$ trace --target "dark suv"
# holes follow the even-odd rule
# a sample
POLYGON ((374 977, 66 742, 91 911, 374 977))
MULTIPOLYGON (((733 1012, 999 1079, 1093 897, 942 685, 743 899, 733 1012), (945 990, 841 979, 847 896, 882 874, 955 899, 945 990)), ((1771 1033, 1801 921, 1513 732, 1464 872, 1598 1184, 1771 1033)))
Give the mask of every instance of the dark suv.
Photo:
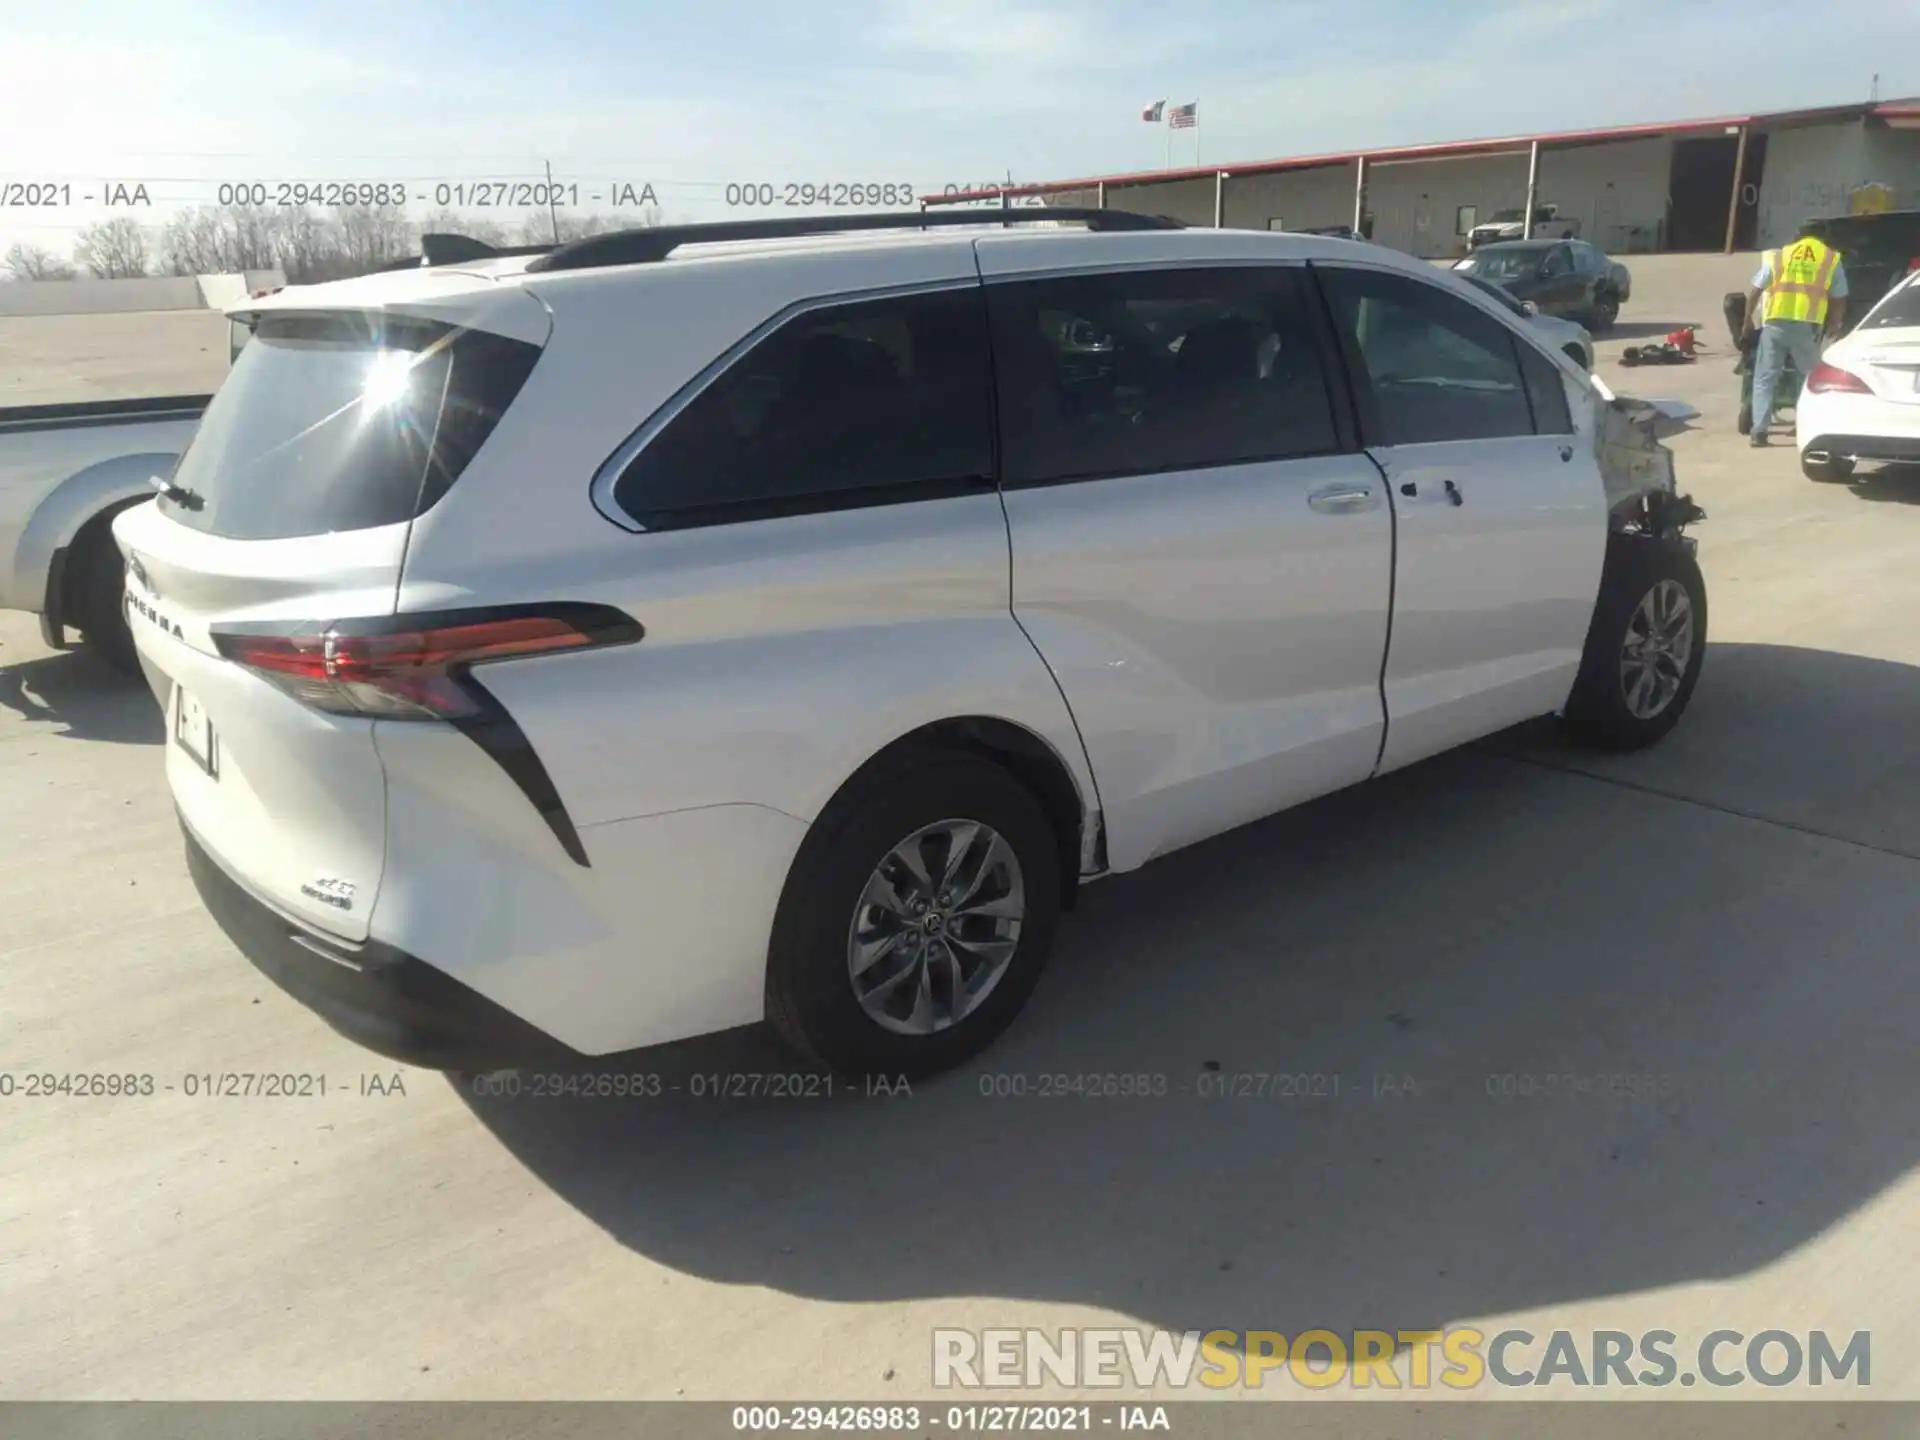
POLYGON ((1847 310, 1849 328, 1911 270, 1920 267, 1920 209, 1822 218, 1808 225, 1806 232, 1841 252, 1848 285, 1847 310))
POLYGON ((1477 248, 1453 268, 1497 285, 1521 301, 1533 303, 1539 313, 1575 320, 1596 334, 1612 326, 1631 291, 1631 272, 1589 243, 1575 239, 1537 239, 1495 242, 1477 248))

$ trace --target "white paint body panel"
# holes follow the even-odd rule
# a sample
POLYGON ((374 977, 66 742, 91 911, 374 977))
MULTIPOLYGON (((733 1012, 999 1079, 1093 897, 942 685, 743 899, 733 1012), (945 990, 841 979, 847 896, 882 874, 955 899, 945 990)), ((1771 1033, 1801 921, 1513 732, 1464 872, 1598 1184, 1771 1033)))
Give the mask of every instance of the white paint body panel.
POLYGON ((1013 490, 1006 497, 1014 544, 1015 613, 1053 669, 1075 711, 1099 783, 1113 869, 1129 869, 1170 850, 1369 776, 1385 729, 1379 686, 1391 584, 1392 520, 1380 473, 1364 455, 1348 455, 1270 464, 1250 464, 1013 490), (1328 491, 1364 493, 1366 507, 1331 515, 1309 508, 1309 497, 1328 491))
POLYGON ((223 623, 389 614, 406 538, 406 525, 283 540, 245 542, 219 538, 177 524, 148 502, 116 518, 115 539, 134 563, 127 578, 132 635, 168 721, 164 753, 170 788, 186 822, 226 869, 259 897, 325 933, 354 941, 366 939, 384 864, 386 783, 372 739, 373 721, 312 710, 217 653, 209 627, 223 623), (217 739, 218 776, 209 776, 174 739, 175 717, 182 689, 204 709, 217 739), (350 909, 327 904, 306 889, 325 879, 354 887, 350 909))
POLYGON ((592 868, 575 866, 511 782, 465 741, 394 723, 379 726, 393 836, 373 934, 440 967, 576 1048, 599 1054, 761 1019, 770 918, 805 827, 857 769, 887 744, 928 724, 965 715, 1008 721, 1041 740, 1066 766, 1090 808, 1095 783, 1059 689, 1010 612, 1007 522, 997 493, 667 532, 634 533, 610 523, 586 499, 591 475, 628 434, 737 340, 805 296, 975 282, 971 245, 964 239, 800 253, 783 265, 739 261, 528 277, 555 312, 555 340, 484 452, 445 501, 413 524, 400 609, 563 599, 616 606, 646 627, 640 645, 491 666, 481 678, 525 731, 579 830, 592 868), (443 920, 447 889, 479 883, 514 902, 513 943, 472 932, 469 916, 443 920), (673 346, 634 343, 656 332, 677 336, 673 346), (523 483, 534 473, 569 478, 546 487, 523 483))
POLYGON ((44 606, 52 554, 70 544, 86 521, 119 503, 151 493, 150 476, 167 474, 199 424, 197 416, 110 423, 77 421, 67 424, 10 427, 0 422, 0 607, 39 612, 44 606))
MULTIPOLYGON (((1384 741, 1391 766, 1560 704, 1592 605, 1605 533, 1603 491, 1585 433, 1568 462, 1553 439, 1378 457, 1391 478, 1457 476, 1471 504, 1444 512, 1398 501, 1367 454, 1019 490, 663 532, 623 530, 589 501, 591 477, 624 440, 740 339, 798 302, 978 282, 978 278, 1160 263, 1349 261, 1356 246, 1312 237, 1210 231, 1096 235, 994 231, 721 247, 649 265, 523 275, 513 263, 368 277, 255 307, 373 306, 445 319, 498 315, 551 336, 521 395, 446 497, 407 526, 299 542, 207 542, 146 508, 120 522, 122 543, 157 561, 160 591, 184 607, 183 638, 137 632, 148 661, 202 696, 249 786, 217 798, 170 758, 176 793, 217 858, 289 911, 340 934, 341 915, 296 910, 286 886, 308 867, 374 874, 363 933, 432 964, 571 1046, 598 1055, 761 1019, 769 926, 807 826, 853 773, 892 741, 939 720, 980 716, 1019 727, 1059 758, 1117 870, 1373 773, 1384 741), (564 600, 615 606, 646 628, 639 644, 495 664, 475 673, 522 729, 572 818, 591 866, 576 865, 508 774, 473 743, 445 725, 317 717, 210 655, 203 628, 210 619, 348 615, 564 600), (1314 510, 1310 496, 1339 488, 1367 490, 1370 502, 1341 514, 1314 510), (1394 598, 1395 524, 1403 569, 1394 598)), ((1432 268, 1392 256, 1376 263, 1434 283, 1432 268)))
POLYGON ((1579 665, 1603 566, 1607 530, 1605 489, 1590 444, 1579 437, 1534 436, 1379 448, 1374 453, 1387 474, 1398 514, 1393 633, 1384 676, 1389 732, 1380 767, 1383 773, 1564 705, 1579 665), (1456 506, 1444 489, 1450 481, 1462 498, 1456 506))
MULTIPOLYGON (((1910 442, 1920 440, 1920 326, 1887 326, 1870 328, 1859 326, 1826 350, 1822 359, 1859 377, 1873 389, 1870 395, 1833 391, 1819 393, 1803 390, 1795 410, 1796 441, 1803 451, 1822 436, 1847 435, 1910 442)), ((1901 293, 1920 289, 1920 273, 1906 279, 1882 300, 1881 307, 1901 293)))

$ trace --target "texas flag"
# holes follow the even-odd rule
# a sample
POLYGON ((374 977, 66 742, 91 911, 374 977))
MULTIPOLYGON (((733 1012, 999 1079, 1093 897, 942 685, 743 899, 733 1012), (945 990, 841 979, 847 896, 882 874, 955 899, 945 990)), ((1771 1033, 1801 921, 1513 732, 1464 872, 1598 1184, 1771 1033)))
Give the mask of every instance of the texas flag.
POLYGON ((1151 123, 1160 123, 1167 101, 1160 100, 1143 107, 1141 117, 1143 121, 1151 123))

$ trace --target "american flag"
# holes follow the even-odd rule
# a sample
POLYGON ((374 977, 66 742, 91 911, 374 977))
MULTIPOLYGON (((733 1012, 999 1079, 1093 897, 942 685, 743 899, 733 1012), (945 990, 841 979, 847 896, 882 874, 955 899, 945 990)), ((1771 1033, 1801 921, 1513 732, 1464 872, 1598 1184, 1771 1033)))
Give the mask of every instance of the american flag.
POLYGON ((1144 122, 1157 123, 1161 120, 1166 101, 1160 100, 1143 107, 1141 117, 1144 122))
POLYGON ((1193 128, 1197 123, 1197 101, 1185 105, 1173 107, 1167 114, 1167 122, 1171 128, 1193 128))

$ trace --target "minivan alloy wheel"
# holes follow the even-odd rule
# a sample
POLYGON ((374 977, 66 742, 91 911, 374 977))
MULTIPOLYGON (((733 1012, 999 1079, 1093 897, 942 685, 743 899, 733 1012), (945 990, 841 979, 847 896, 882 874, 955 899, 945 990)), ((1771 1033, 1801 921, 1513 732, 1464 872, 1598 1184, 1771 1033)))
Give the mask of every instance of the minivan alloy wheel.
POLYGON ((1692 658, 1695 634, 1693 608, 1684 586, 1674 579, 1661 579, 1644 596, 1630 619, 1620 661, 1621 689, 1628 709, 1638 719, 1651 719, 1664 711, 1680 690, 1692 658))
POLYGON ((1027 910, 1025 878, 1013 848, 993 828, 975 821, 950 817, 921 828, 895 845, 873 870, 855 906, 847 944, 848 977, 862 1009, 875 1023, 899 1035, 925 1035, 952 1027, 979 1006, 1003 976, 1016 951, 1027 910))

